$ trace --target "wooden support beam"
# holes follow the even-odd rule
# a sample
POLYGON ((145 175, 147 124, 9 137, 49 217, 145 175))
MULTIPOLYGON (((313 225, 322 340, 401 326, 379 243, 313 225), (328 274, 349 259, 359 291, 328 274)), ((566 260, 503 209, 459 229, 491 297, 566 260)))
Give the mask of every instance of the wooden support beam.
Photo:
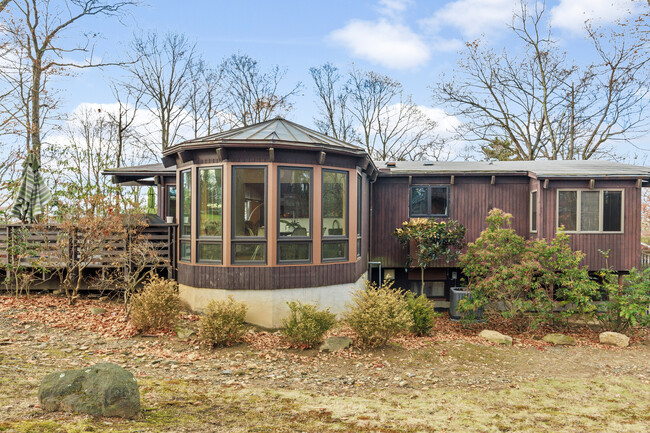
POLYGON ((368 157, 364 157, 361 161, 359 165, 362 171, 365 171, 368 167, 370 163, 370 159, 368 157))
POLYGON ((320 165, 323 165, 325 163, 326 157, 326 152, 322 151, 319 153, 319 157, 318 161, 320 165))
POLYGON ((491 176, 491 180, 490 184, 493 185, 495 185, 496 181, 496 176, 491 176))
POLYGON ((273 149, 272 147, 268 149, 269 155, 269 161, 274 163, 275 157, 274 147, 273 149))
POLYGON ((410 187, 412 184, 412 176, 409 176, 409 181, 408 183, 410 187))
POLYGON ((216 149, 217 158, 219 162, 222 162, 227 161, 227 153, 226 149, 220 147, 216 149))
POLYGON ((168 156, 164 156, 162 159, 163 166, 166 168, 171 167, 176 165, 176 159, 175 155, 170 155, 168 156))
POLYGON ((455 181, 455 177, 456 176, 452 175, 450 177, 450 184, 453 185, 454 185, 455 181))
POLYGON ((549 184, 549 179, 545 179, 543 185, 543 189, 547 189, 549 184))
POLYGON ((636 187, 637 189, 641 188, 643 183, 643 179, 642 178, 638 178, 640 179, 637 179, 636 183, 636 187))
POLYGON ((178 155, 182 163, 193 162, 193 152, 186 151, 182 151, 178 153, 178 155))
POLYGON ((589 184, 589 189, 594 189, 595 185, 595 179, 590 179, 589 184))

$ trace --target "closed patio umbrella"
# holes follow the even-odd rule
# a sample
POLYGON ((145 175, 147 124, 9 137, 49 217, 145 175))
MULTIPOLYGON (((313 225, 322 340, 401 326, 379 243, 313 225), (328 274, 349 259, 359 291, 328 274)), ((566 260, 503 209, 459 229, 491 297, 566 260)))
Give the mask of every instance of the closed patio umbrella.
POLYGON ((147 214, 156 214, 157 212, 155 202, 155 192, 153 187, 149 187, 148 193, 147 214))
POLYGON ((11 215, 19 219, 24 223, 33 223, 37 221, 38 216, 43 214, 45 207, 51 199, 51 195, 49 189, 41 177, 40 168, 40 163, 35 154, 29 153, 26 158, 24 164, 24 170, 16 199, 11 209, 11 215))

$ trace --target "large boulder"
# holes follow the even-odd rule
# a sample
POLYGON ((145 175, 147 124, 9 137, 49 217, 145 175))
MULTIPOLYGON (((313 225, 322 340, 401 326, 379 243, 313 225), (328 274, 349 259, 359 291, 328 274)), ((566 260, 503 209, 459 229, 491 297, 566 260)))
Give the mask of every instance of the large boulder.
POLYGON ((608 332, 603 332, 599 335, 599 339, 600 343, 604 344, 613 345, 620 347, 625 347, 629 346, 629 337, 623 334, 612 332, 606 331, 608 332))
POLYGON ((45 411, 63 411, 113 417, 119 417, 133 419, 139 417, 141 411, 139 389, 135 378, 130 372, 115 364, 109 363, 102 363, 84 369, 63 371, 48 374, 41 383, 38 395, 41 406, 45 411))
POLYGON ((511 337, 492 330, 484 330, 479 333, 480 337, 484 338, 489 341, 499 344, 506 345, 512 345, 512 339, 511 337))
POLYGON ((547 334, 543 339, 543 341, 550 343, 554 345, 569 345, 573 346, 576 344, 575 339, 569 336, 562 334, 555 333, 553 334, 547 334))
POLYGON ((320 352, 335 352, 346 349, 352 345, 353 341, 350 337, 331 337, 326 339, 320 347, 320 352))

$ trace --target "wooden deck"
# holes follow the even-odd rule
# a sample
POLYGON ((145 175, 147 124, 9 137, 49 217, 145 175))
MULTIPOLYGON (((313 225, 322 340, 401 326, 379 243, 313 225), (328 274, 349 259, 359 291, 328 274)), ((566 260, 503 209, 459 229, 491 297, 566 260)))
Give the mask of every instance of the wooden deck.
MULTIPOLYGON (((61 233, 56 225, 44 226, 17 224, 0 225, 0 263, 4 265, 8 263, 15 263, 19 260, 22 265, 29 266, 37 259, 42 263, 46 263, 49 268, 57 268, 57 258, 53 252, 60 237, 61 233), (28 230, 24 241, 39 253, 38 256, 26 257, 16 257, 13 253, 12 242, 19 236, 23 237, 24 229, 28 230), (47 253, 52 250, 52 254, 47 253)), ((162 224, 151 224, 143 230, 143 235, 155 248, 160 258, 156 268, 167 271, 168 278, 175 278, 177 266, 176 259, 176 225, 162 224)), ((109 268, 114 266, 116 257, 123 254, 129 243, 125 236, 106 239, 105 243, 93 258, 93 263, 87 268, 94 269, 109 268)), ((73 242, 70 248, 70 254, 75 254, 76 249, 73 242)))

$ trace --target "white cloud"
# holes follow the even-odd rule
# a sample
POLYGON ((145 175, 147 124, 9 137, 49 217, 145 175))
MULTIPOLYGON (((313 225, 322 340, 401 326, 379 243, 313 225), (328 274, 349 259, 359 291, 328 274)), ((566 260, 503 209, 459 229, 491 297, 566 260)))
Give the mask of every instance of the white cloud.
POLYGON ((519 2, 515 0, 458 0, 446 4, 431 17, 421 21, 421 25, 434 33, 439 33, 443 27, 451 27, 457 29, 464 38, 474 39, 484 34, 491 34, 505 30, 507 25, 511 22, 513 14, 513 7, 519 2))
POLYGON ((589 20, 592 24, 600 25, 611 23, 624 18, 638 7, 638 3, 633 0, 560 0, 559 4, 551 9, 551 22, 553 26, 567 30, 576 33, 582 33, 585 28, 585 22, 589 20))
POLYGON ((413 0, 379 0, 379 10, 383 15, 392 16, 397 15, 405 11, 407 7, 413 4, 413 0))
POLYGON ((426 43, 406 25, 395 22, 389 22, 385 17, 376 22, 357 20, 352 21, 342 28, 334 31, 329 36, 330 40, 345 47, 350 50, 353 56, 379 64, 389 68, 402 69, 414 68, 423 64, 430 58, 430 49, 426 43))

